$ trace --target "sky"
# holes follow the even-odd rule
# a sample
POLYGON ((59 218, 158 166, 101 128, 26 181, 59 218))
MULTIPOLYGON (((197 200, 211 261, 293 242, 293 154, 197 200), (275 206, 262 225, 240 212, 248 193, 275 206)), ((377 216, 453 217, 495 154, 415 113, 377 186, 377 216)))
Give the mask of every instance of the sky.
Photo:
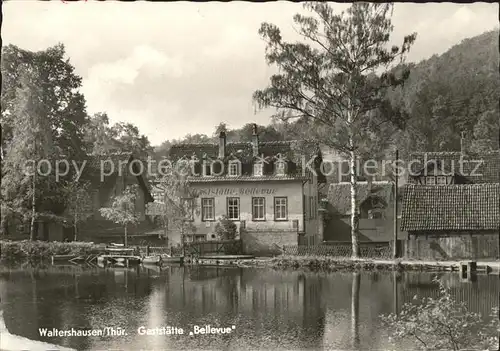
MULTIPOLYGON (((297 13, 306 13, 301 4, 286 2, 253 3, 245 2, 220 3, 172 2, 105 2, 81 1, 76 3, 57 1, 12 0, 3 3, 2 37, 4 45, 12 44, 31 51, 43 50, 60 42, 65 45, 67 54, 77 73, 83 80, 82 92, 86 97, 88 113, 107 112, 112 123, 121 121, 133 123, 157 146, 167 139, 180 138, 187 134, 205 133, 211 135, 220 122, 226 122, 230 128, 238 128, 247 123, 269 124, 272 111, 257 111, 251 99, 253 91, 267 87, 273 69, 267 66, 264 56, 265 44, 258 34, 261 22, 271 22, 282 29, 285 40, 295 40, 299 38, 293 29, 292 16, 297 13)), ((417 39, 408 57, 408 61, 416 62, 444 52, 464 39, 498 28, 498 4, 478 3, 469 4, 437 3, 422 4, 396 3, 393 15, 393 39, 395 44, 402 42, 403 35, 418 32, 417 39)), ((331 3, 335 10, 345 9, 348 5, 331 3)))

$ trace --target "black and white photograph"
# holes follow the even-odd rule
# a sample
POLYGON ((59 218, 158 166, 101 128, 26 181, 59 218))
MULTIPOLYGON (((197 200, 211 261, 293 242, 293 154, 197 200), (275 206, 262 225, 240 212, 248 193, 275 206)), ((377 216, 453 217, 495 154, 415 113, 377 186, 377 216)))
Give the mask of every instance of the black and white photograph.
POLYGON ((498 3, 323 2, 10 0, 1 2, 0 251, 0 351, 88 350, 161 351, 186 350, 336 350, 340 351, 499 350, 500 326, 500 28, 498 3))

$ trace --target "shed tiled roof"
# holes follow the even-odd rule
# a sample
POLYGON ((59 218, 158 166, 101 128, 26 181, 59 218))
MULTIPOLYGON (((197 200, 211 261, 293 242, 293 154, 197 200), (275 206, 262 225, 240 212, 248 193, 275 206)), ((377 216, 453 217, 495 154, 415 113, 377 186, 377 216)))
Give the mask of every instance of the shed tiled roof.
MULTIPOLYGON (((351 214, 351 192, 350 183, 332 183, 329 187, 327 198, 330 209, 336 214, 343 215, 351 214)), ((393 187, 392 183, 384 182, 380 182, 372 183, 371 186, 367 183, 357 183, 357 196, 358 204, 361 205, 368 197, 373 196, 380 197, 384 202, 388 204, 392 201, 393 195, 393 187)))
POLYGON ((472 184, 441 186, 405 185, 402 215, 402 223, 401 230, 406 231, 462 230, 494 230, 500 227, 500 184, 491 184, 472 184))
POLYGON ((415 152, 410 155, 411 167, 411 174, 416 175, 420 174, 426 165, 433 164, 436 160, 436 164, 446 172, 457 174, 462 176, 469 181, 473 183, 498 183, 500 180, 500 150, 484 153, 469 153, 464 155, 460 152, 415 152), (460 160, 463 160, 463 166, 460 166, 460 160))

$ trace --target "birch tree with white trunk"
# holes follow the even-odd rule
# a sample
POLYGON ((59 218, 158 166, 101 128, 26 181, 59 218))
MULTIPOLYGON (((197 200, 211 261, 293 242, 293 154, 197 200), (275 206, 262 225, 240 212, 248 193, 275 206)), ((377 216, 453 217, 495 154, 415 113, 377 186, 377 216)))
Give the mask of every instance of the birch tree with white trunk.
POLYGON ((345 11, 337 14, 328 3, 309 2, 304 4, 305 9, 312 12, 314 16, 295 15, 293 19, 298 33, 304 40, 300 42, 284 42, 279 27, 268 23, 262 23, 259 33, 267 44, 265 56, 268 64, 278 67, 278 73, 271 76, 269 87, 254 92, 253 98, 261 108, 276 108, 275 116, 284 120, 299 119, 309 126, 311 135, 323 144, 336 150, 348 160, 350 165, 352 257, 359 257, 358 231, 359 227, 359 214, 357 194, 357 162, 372 151, 377 152, 391 140, 387 136, 387 128, 403 127, 405 118, 387 99, 387 91, 403 83, 409 77, 409 72, 403 61, 416 38, 416 33, 405 36, 400 46, 390 46, 390 39, 393 29, 391 22, 393 5, 389 3, 355 3, 345 11))

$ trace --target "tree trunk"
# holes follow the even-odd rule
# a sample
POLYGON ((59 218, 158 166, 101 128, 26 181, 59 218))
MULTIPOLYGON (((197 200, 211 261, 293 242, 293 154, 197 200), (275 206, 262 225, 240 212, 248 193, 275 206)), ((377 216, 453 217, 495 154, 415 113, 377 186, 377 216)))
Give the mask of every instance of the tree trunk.
POLYGON ((359 341, 360 343, 359 334, 359 298, 361 277, 359 272, 354 272, 353 275, 352 287, 351 302, 351 322, 352 342, 352 346, 355 350, 359 349, 359 341))
POLYGON ((124 246, 127 247, 128 245, 128 238, 127 229, 127 225, 125 225, 124 228, 124 246))
POLYGON ((357 199, 357 179, 356 175, 357 173, 356 164, 357 160, 355 152, 351 150, 350 155, 350 188, 351 210, 351 228, 352 250, 352 258, 359 258, 359 219, 359 215, 357 199))
POLYGON ((35 228, 36 212, 36 206, 35 201, 36 203, 36 169, 33 174, 32 189, 33 192, 32 197, 32 212, 31 216, 30 233, 30 241, 34 241, 36 238, 35 228))
POLYGON ((77 227, 78 219, 78 200, 77 202, 74 217, 74 241, 77 241, 77 233, 78 225, 77 227))

